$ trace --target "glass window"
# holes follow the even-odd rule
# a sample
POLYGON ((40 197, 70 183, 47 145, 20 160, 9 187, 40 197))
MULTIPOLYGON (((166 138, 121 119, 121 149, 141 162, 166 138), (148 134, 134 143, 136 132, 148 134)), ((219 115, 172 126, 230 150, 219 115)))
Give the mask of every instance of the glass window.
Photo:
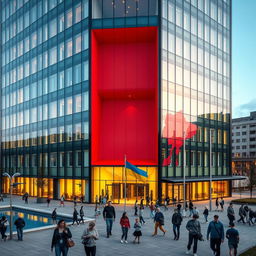
POLYGON ((72 114, 73 110, 72 112, 72 97, 68 97, 67 99, 66 97, 66 113, 67 115, 72 114))
POLYGON ((47 94, 48 92, 48 80, 49 79, 45 78, 43 80, 43 95, 47 94))
POLYGON ((87 30, 83 32, 82 37, 82 50, 84 50, 88 49, 88 30, 87 30))
POLYGON ((55 100, 53 103, 52 101, 49 105, 49 118, 56 118, 57 116, 57 103, 55 100))
POLYGON ((64 142, 64 126, 60 126, 59 129, 59 142, 64 142))
POLYGON ((50 167, 57 167, 57 154, 55 151, 54 153, 50 153, 50 167))
POLYGON ((81 52, 81 34, 80 34, 76 36, 75 39, 75 53, 77 53, 81 52))
POLYGON ((59 80, 58 81, 59 85, 59 89, 65 88, 64 87, 64 71, 60 71, 62 72, 59 72, 59 80))
POLYGON ((24 51, 25 53, 29 51, 30 47, 29 49, 30 45, 29 47, 30 42, 29 37, 26 37, 24 40, 24 51))
POLYGON ((32 83, 30 89, 30 99, 33 99, 37 97, 37 83, 35 82, 36 83, 32 83))
POLYGON ((65 85, 66 87, 71 86, 73 82, 72 81, 72 67, 68 68, 65 72, 65 85))
POLYGON ((59 61, 62 61, 64 58, 64 43, 61 43, 59 46, 59 61))
POLYGON ((87 111, 89 108, 89 96, 88 92, 83 92, 82 97, 82 111, 87 111))
POLYGON ((56 18, 54 19, 51 21, 50 20, 49 27, 49 38, 50 38, 56 35, 57 33, 57 20, 56 18))
POLYGON ((81 81, 81 64, 77 64, 79 65, 74 66, 74 83, 77 84, 75 83, 80 83, 81 81))
POLYGON ((72 129, 72 125, 66 125, 65 129, 67 130, 65 130, 66 136, 66 141, 72 141, 72 132, 73 134, 72 129))
POLYGON ((64 103, 64 99, 60 99, 59 102, 59 117, 60 117, 64 115, 64 105, 65 107, 64 103))
POLYGON ((77 123, 79 124, 75 124, 74 130, 76 131, 74 131, 75 135, 75 140, 81 140, 81 135, 82 131, 81 127, 81 123, 77 123))
POLYGON ((56 63, 57 61, 57 47, 52 47, 54 48, 50 49, 50 53, 49 54, 50 56, 49 63, 50 61, 49 65, 52 65, 56 63))
POLYGON ((72 26, 72 9, 71 9, 67 11, 66 16, 66 28, 70 28, 68 27, 72 26))
POLYGON ((66 58, 67 58, 71 56, 72 56, 72 39, 68 39, 70 40, 66 41, 66 58))
POLYGON ((47 120, 48 118, 48 104, 44 104, 43 107, 43 120, 47 120))
POLYGON ((81 112, 82 108, 81 101, 81 95, 76 95, 75 98, 75 106, 73 107, 75 107, 74 111, 76 112, 74 113, 81 112))
POLYGON ((32 50, 35 46, 36 48, 37 42, 37 32, 35 31, 31 36, 31 48, 32 50))
POLYGON ((33 107, 35 108, 31 108, 30 111, 30 120, 31 118, 30 123, 38 122, 37 121, 37 107, 33 107))
POLYGON ((59 32, 62 32, 64 29, 64 14, 61 14, 59 17, 59 32))
POLYGON ((80 4, 76 6, 75 9, 75 23, 82 21, 81 20, 81 4, 80 4))
POLYGON ((49 92, 53 92, 57 90, 57 74, 55 74, 49 77, 49 92))

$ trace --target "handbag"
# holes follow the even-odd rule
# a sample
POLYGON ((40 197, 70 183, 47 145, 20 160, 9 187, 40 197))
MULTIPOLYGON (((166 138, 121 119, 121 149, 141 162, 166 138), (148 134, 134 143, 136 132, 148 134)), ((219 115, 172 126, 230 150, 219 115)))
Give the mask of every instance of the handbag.
POLYGON ((70 238, 66 240, 68 241, 66 243, 68 248, 70 248, 74 246, 75 246, 75 242, 70 238))

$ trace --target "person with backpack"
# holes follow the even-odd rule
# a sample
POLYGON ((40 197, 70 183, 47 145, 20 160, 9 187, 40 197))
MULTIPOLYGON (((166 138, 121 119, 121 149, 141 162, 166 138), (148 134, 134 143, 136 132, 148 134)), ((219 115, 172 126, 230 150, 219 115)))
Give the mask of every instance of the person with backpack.
POLYGON ((162 212, 161 213, 159 206, 157 209, 156 207, 156 212, 154 217, 155 227, 154 232, 152 236, 158 235, 157 234, 158 227, 161 231, 162 231, 165 236, 166 231, 163 227, 164 223, 164 216, 162 212))
POLYGON ((229 228, 226 233, 226 237, 228 240, 229 254, 230 256, 234 255, 232 256, 237 256, 237 251, 239 240, 239 232, 234 228, 235 224, 233 222, 230 226, 230 230, 229 228))
POLYGON ((175 208, 174 213, 172 216, 173 231, 174 235, 174 240, 179 240, 180 234, 180 228, 183 218, 182 220, 182 216, 180 212, 176 209, 175 208))
POLYGON ((51 247, 51 251, 53 251, 54 246, 55 248, 55 255, 58 256, 67 256, 68 254, 69 245, 68 244, 68 240, 72 238, 72 235, 64 220, 59 220, 59 221, 56 228, 55 228, 52 239, 51 247))
POLYGON ((229 225, 230 225, 234 222, 235 218, 235 213, 234 212, 233 205, 234 204, 230 203, 228 208, 227 209, 227 214, 229 221, 229 225))
POLYGON ((198 220, 198 215, 194 214, 193 213, 192 219, 187 222, 186 229, 187 229, 189 233, 189 237, 188 242, 186 255, 192 254, 190 252, 192 244, 193 244, 193 256, 197 256, 197 248, 198 240, 201 240, 202 238, 200 222, 198 220))
POLYGON ((57 222, 56 220, 57 218, 57 214, 56 210, 57 210, 56 207, 53 211, 51 216, 52 216, 53 225, 54 224, 58 223, 57 222))
POLYGON ((126 244, 128 243, 127 239, 128 233, 129 227, 130 229, 130 224, 129 219, 126 212, 124 212, 120 220, 120 223, 122 230, 121 243, 126 243, 126 244), (123 240, 124 239, 126 240, 123 240))
POLYGON ((206 205, 205 208, 203 212, 204 217, 207 224, 208 220, 209 211, 206 205))
POLYGON ((210 237, 210 246, 215 256, 220 256, 220 246, 224 241, 224 229, 223 224, 219 221, 219 217, 218 215, 214 215, 214 220, 209 223, 207 231, 207 240, 209 240, 209 235, 210 237))
POLYGON ((88 227, 83 233, 82 237, 82 242, 84 246, 85 252, 87 256, 95 256, 96 254, 96 240, 100 239, 99 238, 99 235, 97 229, 95 228, 95 224, 94 222, 90 222, 88 227))
POLYGON ((19 218, 15 220, 14 224, 16 227, 18 239, 19 241, 23 241, 23 229, 25 226, 25 222, 20 216, 19 218))
POLYGON ((244 218, 246 215, 246 213, 244 209, 244 205, 241 205, 239 209, 239 213, 240 219, 236 222, 240 223, 242 221, 244 225, 245 223, 244 218))
POLYGON ((6 241, 7 237, 6 233, 5 235, 8 225, 9 225, 8 218, 7 220, 6 216, 2 216, 2 218, 0 220, 0 231, 2 238, 2 240, 6 241))

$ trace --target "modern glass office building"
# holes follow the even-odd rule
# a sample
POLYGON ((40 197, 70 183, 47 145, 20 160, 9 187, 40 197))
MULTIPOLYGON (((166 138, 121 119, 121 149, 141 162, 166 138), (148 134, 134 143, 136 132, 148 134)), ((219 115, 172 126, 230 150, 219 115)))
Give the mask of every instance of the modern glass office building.
MULTIPOLYGON (((168 196, 183 201, 183 186, 185 170, 186 199, 200 200, 209 198, 209 176, 213 176, 212 197, 230 196, 231 190, 230 184, 231 174, 230 118, 231 100, 231 0, 53 0, 1 0, 1 7, 1 121, 1 172, 20 172, 14 192, 19 195, 27 192, 32 196, 59 198, 63 193, 68 200, 75 196, 84 196, 84 201, 91 202, 97 197, 106 195, 116 203, 124 202, 124 188, 126 183, 128 203, 147 196, 154 200, 168 196), (124 158, 148 173, 148 178, 143 178, 124 168, 124 158)), ((2 176, 1 181, 2 191, 7 193, 11 184, 2 176)))

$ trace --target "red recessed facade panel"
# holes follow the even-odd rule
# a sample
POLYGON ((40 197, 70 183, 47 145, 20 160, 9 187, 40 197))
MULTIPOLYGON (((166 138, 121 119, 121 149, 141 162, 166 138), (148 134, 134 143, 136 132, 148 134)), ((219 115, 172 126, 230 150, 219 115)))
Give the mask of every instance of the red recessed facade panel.
POLYGON ((91 76, 92 82, 91 86, 92 106, 92 121, 91 125, 92 130, 91 145, 92 165, 124 165, 124 155, 126 155, 128 160, 137 165, 158 165, 158 37, 157 27, 140 27, 138 28, 128 28, 98 29, 92 30, 91 52, 92 56, 92 61, 91 65, 92 71, 91 76))

